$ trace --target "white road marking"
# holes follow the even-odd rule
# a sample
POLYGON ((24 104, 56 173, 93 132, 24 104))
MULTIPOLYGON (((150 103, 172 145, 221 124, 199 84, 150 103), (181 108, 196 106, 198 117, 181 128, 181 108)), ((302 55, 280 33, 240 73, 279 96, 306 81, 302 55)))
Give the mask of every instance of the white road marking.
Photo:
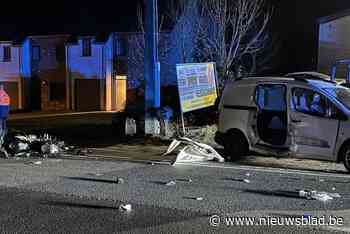
POLYGON ((131 159, 130 157, 116 156, 104 155, 92 154, 87 156, 85 155, 80 155, 64 154, 60 154, 63 156, 73 158, 71 157, 80 158, 99 158, 104 159, 102 158, 121 159, 131 159))
MULTIPOLYGON (((250 166, 232 165, 209 162, 201 163, 203 162, 188 163, 184 163, 178 162, 173 166, 193 166, 211 168, 231 169, 249 171, 266 172, 270 173, 289 174, 295 174, 307 176, 327 177, 338 178, 343 178, 350 179, 350 174, 348 175, 337 174, 332 172, 308 172, 306 168, 305 171, 295 169, 281 168, 262 167, 250 166)), ((129 160, 131 161, 148 163, 153 162, 160 162, 157 160, 152 160, 134 159, 131 157, 126 157, 114 155, 104 155, 92 154, 87 156, 75 155, 64 154, 63 156, 70 157, 92 159, 92 158, 97 159, 112 159, 119 160, 117 159, 129 160)))
POLYGON ((161 160, 163 161, 157 160, 152 160, 134 159, 134 158, 110 155, 111 156, 105 155, 99 155, 95 154, 87 155, 79 155, 65 154, 61 154, 61 156, 73 159, 92 159, 101 160, 105 159, 118 160, 127 160, 131 162, 145 163, 149 164, 152 163, 158 165, 171 165, 173 161, 169 160, 161 160))
POLYGON ((217 163, 203 163, 199 162, 193 163, 183 163, 179 162, 181 163, 176 163, 175 166, 179 165, 190 166, 194 166, 212 168, 232 169, 241 170, 245 170, 262 172, 266 172, 284 174, 296 174, 310 176, 326 177, 339 178, 345 178, 350 179, 350 175, 345 175, 337 174, 329 172, 330 173, 324 172, 310 172, 292 169, 282 168, 260 167, 250 166, 228 165, 220 165, 217 163))

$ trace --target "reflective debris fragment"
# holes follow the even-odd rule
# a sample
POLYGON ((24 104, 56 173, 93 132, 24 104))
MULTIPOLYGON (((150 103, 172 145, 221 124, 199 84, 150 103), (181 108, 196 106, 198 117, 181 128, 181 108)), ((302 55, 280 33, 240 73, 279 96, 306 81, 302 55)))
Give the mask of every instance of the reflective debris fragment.
POLYGON ((119 206, 119 210, 122 211, 130 212, 132 209, 132 208, 131 204, 123 204, 119 206))
POLYGON ((42 161, 34 161, 36 162, 32 162, 32 164, 37 165, 42 165, 42 161))
POLYGON ((167 186, 175 186, 176 184, 176 182, 174 181, 170 181, 165 184, 167 186))
POLYGON ((197 162, 210 161, 215 160, 219 162, 223 162, 225 161, 223 157, 218 153, 210 146, 205 144, 196 142, 188 138, 184 137, 183 137, 178 140, 174 140, 170 145, 167 150, 163 155, 164 156, 165 156, 173 152, 179 145, 183 144, 187 145, 178 153, 176 160, 173 164, 179 163, 190 162, 197 162))
POLYGON ((311 191, 307 190, 300 190, 299 192, 299 196, 310 200, 316 200, 320 201, 325 202, 332 200, 335 198, 339 198, 341 197, 340 194, 336 193, 320 192, 319 192, 315 190, 311 191))
POLYGON ((125 182, 126 181, 122 178, 117 178, 117 184, 124 184, 125 182))
POLYGON ((176 179, 176 181, 184 182, 191 183, 194 181, 191 179, 176 179))
POLYGON ((248 179, 237 179, 234 178, 230 179, 230 180, 238 182, 241 182, 249 184, 252 182, 248 179))

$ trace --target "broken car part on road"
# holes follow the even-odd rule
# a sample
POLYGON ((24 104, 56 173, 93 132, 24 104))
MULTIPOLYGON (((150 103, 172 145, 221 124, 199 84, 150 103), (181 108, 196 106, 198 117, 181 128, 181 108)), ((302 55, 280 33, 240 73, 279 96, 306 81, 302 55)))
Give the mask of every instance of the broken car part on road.
POLYGON ((335 198, 340 198, 341 196, 337 193, 331 193, 323 192, 319 192, 315 190, 311 191, 305 190, 300 190, 299 192, 299 196, 310 200, 316 200, 320 201, 325 202, 332 200, 335 198))
POLYGON ((66 153, 78 155, 85 155, 89 153, 89 150, 67 145, 64 141, 61 141, 51 135, 47 134, 40 136, 32 134, 27 134, 20 132, 11 132, 3 136, 1 140, 1 147, 0 145, 2 155, 6 158, 13 157, 33 157, 50 158, 59 156, 62 153, 66 153))
POLYGON ((215 160, 219 162, 223 162, 225 161, 223 157, 209 145, 197 142, 185 137, 182 137, 178 139, 180 140, 173 140, 169 147, 168 146, 167 152, 162 155, 164 156, 168 155, 171 153, 179 146, 182 144, 186 145, 178 154, 176 159, 173 164, 174 166, 176 163, 191 162, 196 162, 211 161, 215 160))

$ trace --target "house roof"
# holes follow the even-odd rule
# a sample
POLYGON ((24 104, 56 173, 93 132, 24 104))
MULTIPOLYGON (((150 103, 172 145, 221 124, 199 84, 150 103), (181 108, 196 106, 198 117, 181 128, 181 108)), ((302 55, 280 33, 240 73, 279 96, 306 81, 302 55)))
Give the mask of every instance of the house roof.
POLYGON ((323 24, 329 22, 343 17, 348 16, 350 15, 350 9, 345 9, 347 10, 341 11, 339 12, 331 15, 319 18, 318 21, 319 24, 323 24))
POLYGON ((89 37, 94 38, 96 44, 97 43, 105 43, 107 41, 109 36, 111 32, 103 32, 105 33, 89 34, 74 34, 70 36, 67 42, 67 44, 76 44, 80 38, 89 37))

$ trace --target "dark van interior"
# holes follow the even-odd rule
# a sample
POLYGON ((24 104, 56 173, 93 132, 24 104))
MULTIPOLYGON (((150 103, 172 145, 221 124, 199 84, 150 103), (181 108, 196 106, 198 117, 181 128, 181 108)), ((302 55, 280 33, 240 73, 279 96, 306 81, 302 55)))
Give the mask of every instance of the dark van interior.
POLYGON ((256 92, 256 102, 258 106, 257 125, 257 129, 260 139, 266 143, 270 144, 274 146, 281 146, 285 144, 287 139, 287 116, 286 93, 286 87, 283 85, 269 84, 264 85, 258 85, 256 92))

